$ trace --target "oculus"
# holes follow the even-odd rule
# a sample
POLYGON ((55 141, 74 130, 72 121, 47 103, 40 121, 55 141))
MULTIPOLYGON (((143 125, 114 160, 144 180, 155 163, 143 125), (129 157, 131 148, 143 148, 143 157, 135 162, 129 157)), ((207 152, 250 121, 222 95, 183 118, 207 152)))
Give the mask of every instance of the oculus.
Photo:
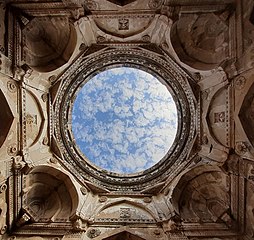
POLYGON ((72 132, 76 143, 83 154, 94 164, 99 167, 108 171, 123 174, 130 174, 143 171, 153 166, 166 156, 175 139, 177 128, 177 109, 169 87, 165 82, 159 80, 151 74, 139 69, 132 67, 114 67, 101 72, 94 76, 77 90, 72 112, 72 132))
POLYGON ((59 160, 81 183, 98 188, 117 191, 142 191, 167 179, 171 179, 177 176, 180 172, 197 154, 191 150, 196 137, 196 99, 191 86, 193 80, 169 56, 137 48, 133 49, 111 48, 101 46, 101 51, 94 53, 92 47, 83 52, 73 63, 51 86, 52 112, 54 116, 54 135, 52 148, 59 160), (169 138, 158 137, 158 133, 163 131, 158 127, 161 122, 166 126, 161 128, 168 134, 169 138), (148 135, 148 126, 152 127, 153 141, 143 141, 148 135), (157 90, 150 96, 153 91, 151 86, 161 88, 161 92, 157 90), (159 111, 159 103, 163 104, 163 112, 159 111), (137 131, 137 124, 141 130, 143 125, 145 132, 137 131), (134 102, 134 97, 142 102, 134 102), (124 71, 122 76, 116 72, 124 71), (104 81, 97 80, 103 76, 104 81), (121 123, 125 114, 127 118, 121 123), (153 120, 154 114, 159 116, 153 120), (141 79, 139 75, 143 76, 143 84, 141 79), (167 132, 171 128, 174 132, 167 132), (94 140, 95 135, 100 137, 94 140), (144 112, 144 106, 148 110, 144 112), (148 111, 154 111, 150 115, 148 111), (115 75, 111 76, 114 71, 115 75))

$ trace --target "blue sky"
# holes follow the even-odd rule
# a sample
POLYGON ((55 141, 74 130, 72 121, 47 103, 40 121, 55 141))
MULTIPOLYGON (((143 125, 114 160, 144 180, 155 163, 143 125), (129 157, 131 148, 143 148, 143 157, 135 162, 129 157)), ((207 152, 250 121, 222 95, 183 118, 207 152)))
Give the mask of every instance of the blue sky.
POLYGON ((109 171, 124 174, 140 172, 151 167, 159 161, 168 151, 174 140, 177 129, 177 112, 175 104, 171 95, 165 86, 149 73, 135 68, 119 67, 104 71, 98 74, 88 81, 79 91, 75 100, 72 113, 72 129, 75 140, 80 149, 87 158, 96 165, 109 171))

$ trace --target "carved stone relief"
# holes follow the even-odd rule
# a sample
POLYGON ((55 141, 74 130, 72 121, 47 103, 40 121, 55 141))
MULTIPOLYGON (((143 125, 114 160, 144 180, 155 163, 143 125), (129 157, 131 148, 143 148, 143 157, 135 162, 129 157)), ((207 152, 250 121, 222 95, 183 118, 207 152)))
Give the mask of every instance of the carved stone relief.
POLYGON ((104 206, 102 210, 97 214, 96 213, 95 222, 99 222, 103 221, 105 222, 109 221, 118 222, 125 222, 154 223, 155 221, 155 216, 153 216, 150 210, 146 209, 141 205, 134 202, 132 203, 128 201, 119 201, 121 202, 112 203, 109 205, 104 206))
POLYGON ((213 97, 213 98, 210 103, 209 115, 207 116, 208 124, 210 132, 214 139, 216 141, 226 147, 229 147, 229 139, 230 129, 229 116, 228 118, 230 105, 229 104, 229 89, 230 88, 226 87, 225 88, 221 88, 213 97))
POLYGON ((114 36, 121 37, 128 37, 136 35, 141 32, 148 28, 152 21, 154 16, 150 14, 136 15, 132 14, 134 15, 118 16, 111 16, 113 15, 107 16, 108 15, 100 16, 95 16, 93 19, 97 25, 99 29, 106 33, 109 33, 114 36))
POLYGON ((224 83, 222 76, 218 75, 217 79, 219 83, 214 86, 210 86, 209 82, 200 81, 201 87, 206 89, 202 94, 202 117, 203 119, 201 125, 202 139, 202 143, 201 150, 199 154, 203 157, 222 164, 226 161, 228 155, 229 149, 232 144, 231 140, 232 130, 231 121, 229 117, 232 106, 229 101, 231 88, 228 86, 226 80, 224 83), (222 81, 222 83, 219 82, 222 81))

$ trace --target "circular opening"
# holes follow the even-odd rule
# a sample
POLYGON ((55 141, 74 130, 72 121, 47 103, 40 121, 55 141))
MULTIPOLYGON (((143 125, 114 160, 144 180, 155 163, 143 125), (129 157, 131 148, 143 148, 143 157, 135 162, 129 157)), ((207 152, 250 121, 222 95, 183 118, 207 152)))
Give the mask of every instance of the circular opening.
POLYGON ((166 156, 174 141, 177 131, 178 120, 177 115, 177 109, 175 103, 167 85, 149 73, 142 70, 130 67, 116 67, 103 71, 93 77, 77 91, 76 96, 72 110, 72 132, 77 146, 90 162, 103 169, 111 172, 123 174, 130 174, 140 172, 150 168, 166 156))

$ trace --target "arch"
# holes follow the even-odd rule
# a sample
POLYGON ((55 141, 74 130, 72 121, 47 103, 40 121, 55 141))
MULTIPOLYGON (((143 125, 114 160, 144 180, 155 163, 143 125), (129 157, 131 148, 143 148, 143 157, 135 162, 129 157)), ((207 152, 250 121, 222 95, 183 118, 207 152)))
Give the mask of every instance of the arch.
POLYGON ((189 222, 195 221, 207 223, 208 222, 219 222, 223 221, 229 228, 234 224, 234 220, 230 217, 230 201, 228 181, 228 176, 221 171, 218 167, 209 166, 209 167, 204 166, 200 166, 191 170, 184 175, 182 177, 176 186, 173 192, 172 197, 172 202, 176 212, 177 212, 184 221, 189 222))
POLYGON ((79 204, 79 197, 78 192, 69 175, 58 169, 51 166, 41 165, 36 167, 30 171, 26 178, 23 200, 23 209, 30 214, 35 222, 39 221, 43 221, 45 222, 53 220, 61 222, 62 221, 69 221, 71 217, 75 214, 79 204))
POLYGON ((178 206, 181 195, 185 188, 191 180, 192 180, 202 174, 210 172, 221 172, 221 170, 218 166, 206 165, 207 166, 202 165, 191 169, 183 174, 180 179, 179 179, 175 185, 174 189, 172 193, 171 200, 172 198, 172 204, 174 208, 174 209, 179 215, 179 208, 178 206))
POLYGON ((152 219, 156 220, 156 219, 153 212, 145 206, 143 204, 136 202, 131 201, 126 199, 122 200, 120 200, 113 202, 107 204, 98 209, 95 215, 97 215, 101 213, 103 211, 112 207, 117 206, 121 206, 121 204, 127 204, 133 206, 135 208, 139 208, 147 213, 148 213, 148 214, 152 219))
POLYGON ((223 21, 220 17, 213 13, 205 14, 195 14, 185 13, 187 14, 182 14, 178 21, 173 24, 171 31, 171 39, 172 45, 180 60, 184 63, 188 65, 193 68, 201 70, 209 70, 213 69, 217 67, 227 58, 228 54, 228 27, 225 21, 223 21))
POLYGON ((23 52, 24 60, 28 66, 34 69, 39 72, 49 72, 55 70, 63 65, 68 62, 72 55, 76 47, 77 40, 77 36, 76 31, 73 25, 69 22, 68 18, 60 17, 36 17, 28 23, 21 33, 23 33, 24 45, 23 52))

